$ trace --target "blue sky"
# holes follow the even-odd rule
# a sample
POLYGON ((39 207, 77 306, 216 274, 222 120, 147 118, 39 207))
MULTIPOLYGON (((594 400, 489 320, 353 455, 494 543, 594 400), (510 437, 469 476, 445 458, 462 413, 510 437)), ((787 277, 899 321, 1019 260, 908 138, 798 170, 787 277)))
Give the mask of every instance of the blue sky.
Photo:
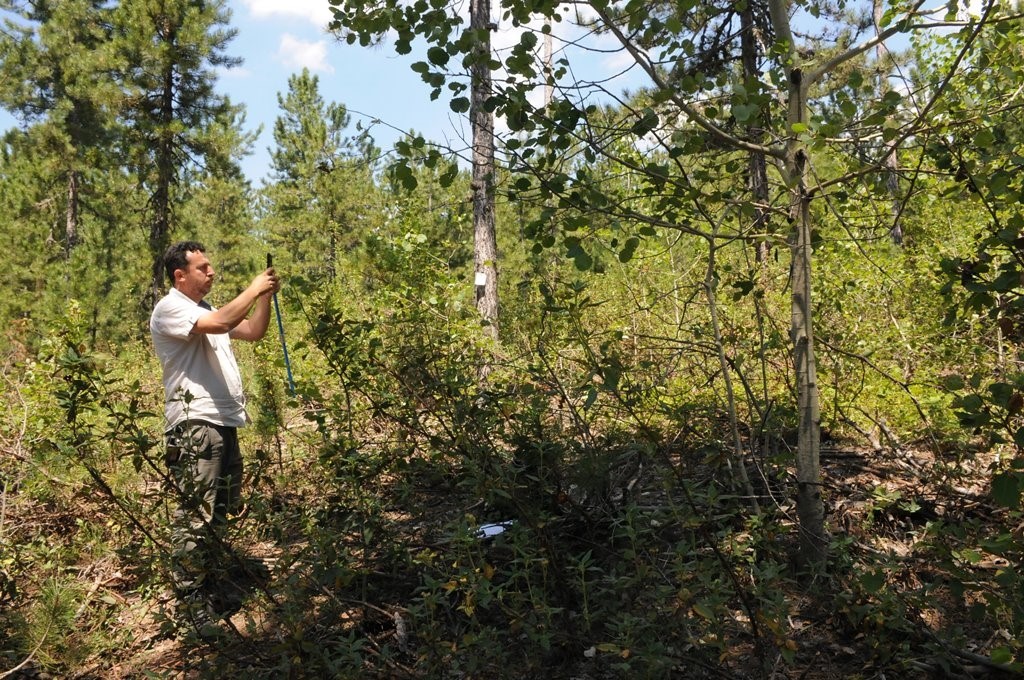
MULTIPOLYGON (((457 150, 465 150, 471 135, 466 115, 452 113, 444 94, 436 101, 430 101, 430 89, 410 67, 413 62, 424 59, 425 45, 415 44, 411 55, 397 55, 391 44, 368 48, 347 44, 325 30, 333 17, 328 0, 228 0, 231 25, 238 33, 228 46, 230 55, 244 59, 242 66, 219 72, 217 90, 246 107, 246 127, 250 132, 263 127, 252 153, 241 165, 247 177, 258 187, 269 172, 269 147, 273 145, 272 126, 279 113, 277 95, 286 93, 289 77, 307 68, 320 80, 320 92, 325 101, 344 104, 351 115, 351 124, 372 125, 371 132, 378 147, 388 150, 403 133, 413 130, 438 143, 457 150)), ((554 59, 569 55, 573 62, 573 76, 605 79, 605 86, 612 90, 636 85, 636 71, 623 77, 623 55, 611 36, 589 35, 571 19, 555 28, 554 59), (603 48, 608 51, 589 52, 588 48, 603 48)), ((494 17, 499 27, 492 35, 492 47, 500 58, 519 39, 522 29, 515 29, 494 17)), ((15 119, 0 109, 0 129, 16 125, 15 119)), ((468 0, 464 0, 460 9, 468 17, 468 0)), ((500 119, 495 125, 499 135, 504 129, 500 119)), ((538 88, 535 104, 541 104, 538 88)), ((563 10, 568 19, 572 11, 563 10)))
MULTIPOLYGON (((286 93, 288 77, 306 68, 319 77, 322 98, 343 104, 349 109, 353 126, 357 120, 366 125, 379 118, 371 130, 378 147, 389 149, 401 133, 413 129, 430 139, 458 149, 465 148, 470 135, 467 117, 451 112, 444 95, 437 101, 429 100, 430 89, 409 67, 413 61, 422 59, 422 45, 414 45, 414 54, 397 56, 390 44, 369 48, 346 44, 325 30, 332 16, 327 0, 227 0, 232 13, 231 24, 239 32, 228 48, 231 54, 245 60, 241 67, 220 73, 218 89, 247 108, 246 128, 264 127, 251 156, 244 161, 243 170, 257 187, 268 173, 273 121, 279 113, 277 95, 286 93)), ((609 79, 604 85, 613 92, 636 87, 643 79, 636 68, 623 72, 630 62, 611 37, 589 35, 570 20, 556 28, 555 58, 568 55, 573 64, 573 76, 578 78, 609 79)), ((500 28, 492 37, 494 49, 499 53, 518 40, 519 31, 507 28, 507 22, 499 22, 500 28)), ((0 110, 0 128, 15 122, 0 110)), ((468 12, 468 0, 462 10, 468 12)))
POLYGON ((244 59, 243 66, 220 74, 219 90, 247 108, 246 128, 253 129, 262 124, 263 130, 252 155, 242 164, 246 174, 256 184, 268 174, 273 121, 280 114, 276 95, 286 93, 288 77, 306 68, 319 77, 321 95, 325 101, 341 103, 349 109, 353 127, 358 119, 365 125, 379 118, 371 133, 380 147, 389 148, 402 132, 414 129, 431 139, 461 148, 469 137, 468 123, 464 117, 450 112, 446 100, 430 101, 428 86, 409 68, 412 62, 423 57, 413 55, 397 56, 389 44, 371 49, 348 45, 326 32, 325 27, 331 16, 327 0, 230 0, 231 22, 239 33, 229 47, 231 53, 244 59))
MULTIPOLYGON (((217 90, 247 107, 246 129, 253 131, 262 125, 262 132, 249 157, 242 163, 244 172, 257 187, 269 171, 269 147, 273 144, 272 125, 279 112, 276 95, 286 93, 288 78, 306 68, 319 77, 321 94, 325 101, 342 103, 350 110, 352 127, 360 119, 365 126, 378 117, 381 122, 373 126, 372 134, 378 145, 387 150, 402 133, 413 129, 438 142, 449 142, 453 148, 462 148, 469 135, 467 119, 449 111, 446 101, 430 101, 428 86, 408 67, 420 57, 413 55, 397 56, 390 45, 370 49, 346 45, 325 30, 332 17, 327 0, 228 0, 232 26, 239 31, 228 47, 229 54, 245 60, 241 67, 219 73, 217 90)), ((0 108, 0 130, 15 126, 17 121, 0 108)))
MULTIPOLYGON (((265 126, 253 154, 242 167, 256 185, 268 174, 273 121, 279 113, 276 95, 286 93, 288 77, 306 68, 319 77, 321 96, 327 101, 341 103, 349 109, 353 127, 358 120, 365 125, 373 123, 372 134, 379 148, 389 149, 402 133, 414 130, 431 140, 457 150, 466 149, 471 136, 467 117, 450 111, 444 92, 437 101, 430 101, 430 89, 410 67, 413 62, 424 59, 425 45, 414 42, 412 55, 396 55, 391 44, 368 48, 347 44, 325 31, 333 16, 327 0, 229 0, 233 25, 239 31, 229 50, 246 61, 240 68, 221 73, 220 90, 248 108, 247 127, 265 126)), ((569 20, 555 28, 554 60, 564 56, 573 60, 573 76, 606 79, 605 86, 612 91, 636 87, 641 78, 638 69, 622 73, 631 62, 611 35, 593 35, 572 20, 570 9, 562 10, 569 20)), ((492 35, 492 47, 500 58, 520 37, 522 30, 494 17, 498 28, 492 35)), ((505 129, 500 119, 495 126, 499 135, 505 129)), ((537 89, 535 104, 541 104, 542 90, 537 89)), ((468 20, 468 0, 460 7, 468 20)))
MULTIPOLYGON (((227 49, 232 56, 243 58, 242 66, 218 73, 217 90, 246 107, 246 130, 263 128, 250 156, 243 161, 243 171, 257 188, 269 173, 269 147, 273 145, 272 126, 279 112, 276 96, 286 94, 288 78, 306 68, 320 79, 320 92, 325 101, 341 103, 348 108, 353 126, 358 122, 370 127, 377 146, 387 151, 403 133, 414 130, 431 140, 456 150, 466 150, 470 134, 467 116, 451 112, 444 96, 431 102, 430 89, 410 67, 413 62, 424 59, 425 46, 416 44, 412 55, 396 55, 391 44, 368 48, 347 44, 325 30, 333 17, 328 0, 228 0, 232 25, 238 33, 227 49)), ((571 52, 576 76, 585 73, 596 78, 612 78, 616 87, 635 86, 630 77, 622 77, 621 52, 589 53, 585 47, 610 47, 611 36, 589 36, 571 21, 557 28, 563 35, 554 41, 555 59, 571 52)), ((502 24, 492 35, 492 46, 499 57, 518 40, 522 29, 511 29, 506 22, 496 22, 502 24)), ((15 126, 18 122, 8 113, 0 108, 0 130, 15 126)), ((500 119, 495 125, 499 135, 504 128, 500 119)), ((468 0, 463 1, 462 11, 468 14, 468 0)))
MULTIPOLYGON (((288 78, 306 68, 320 79, 320 92, 325 101, 346 105, 353 124, 372 125, 371 133, 378 147, 388 150, 403 133, 413 130, 438 143, 457 150, 465 150, 471 137, 467 116, 451 112, 444 94, 437 101, 430 101, 430 89, 410 67, 413 62, 424 59, 425 46, 415 43, 411 55, 396 55, 391 44, 368 48, 347 44, 325 30, 333 17, 328 0, 228 0, 232 25, 238 33, 227 49, 231 55, 244 59, 242 66, 218 73, 218 90, 246 108, 246 127, 250 132, 263 127, 252 154, 243 161, 243 171, 257 188, 269 173, 269 147, 273 145, 272 125, 279 112, 277 95, 286 93, 288 78)), ((571 20, 571 10, 564 9, 568 21, 556 27, 554 59, 567 56, 573 61, 573 76, 600 79, 611 92, 636 85, 639 80, 636 68, 623 76, 623 53, 610 35, 595 36, 571 20)), ((523 31, 495 18, 499 28, 492 35, 492 46, 500 59, 523 31)), ((0 109, 0 129, 17 124, 12 117, 0 109)), ((468 15, 468 0, 464 0, 460 11, 468 15)), ((500 119, 495 126, 500 135, 504 128, 500 119)), ((541 90, 537 89, 535 104, 540 104, 541 90)))
MULTIPOLYGON (((379 147, 388 150, 401 133, 413 129, 430 139, 457 149, 466 148, 470 133, 467 117, 450 112, 444 94, 436 101, 429 100, 430 89, 409 67, 415 61, 423 59, 424 45, 415 43, 412 55, 396 55, 390 43, 372 48, 349 45, 328 34, 325 27, 332 18, 328 0, 229 0, 233 25, 239 31, 229 50, 246 61, 242 67, 221 74, 220 89, 236 102, 244 103, 248 111, 247 127, 265 126, 252 156, 243 165, 246 175, 256 183, 268 174, 272 123, 278 114, 277 93, 286 93, 288 77, 306 67, 320 78, 320 92, 325 100, 343 104, 349 109, 353 124, 359 119, 366 125, 379 118, 371 131, 379 147)), ((636 88, 646 79, 611 35, 592 35, 571 19, 571 5, 563 5, 561 10, 567 21, 555 27, 555 60, 564 55, 572 61, 572 78, 605 80, 605 88, 614 93, 636 88)), ((521 29, 513 29, 495 16, 499 28, 492 36, 492 46, 499 55, 518 40, 521 29)), ((500 135, 503 125, 499 119, 495 125, 500 135)), ((462 11, 468 13, 468 0, 464 1, 462 11)), ((979 0, 968 0, 973 9, 979 0)))

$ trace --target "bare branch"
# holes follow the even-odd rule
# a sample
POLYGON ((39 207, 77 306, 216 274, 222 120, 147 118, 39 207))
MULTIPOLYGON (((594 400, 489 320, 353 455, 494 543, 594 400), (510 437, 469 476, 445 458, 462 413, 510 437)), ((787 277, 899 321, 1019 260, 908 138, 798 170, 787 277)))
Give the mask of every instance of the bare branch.
POLYGON ((694 107, 676 95, 650 62, 641 52, 624 34, 605 9, 591 5, 609 29, 651 79, 657 87, 666 92, 670 92, 671 99, 692 121, 722 142, 739 150, 764 154, 779 158, 784 158, 784 149, 756 144, 730 134, 715 124, 694 107))
MULTIPOLYGON (((902 22, 894 22, 894 24, 884 31, 856 46, 831 58, 818 67, 805 74, 805 83, 809 85, 816 82, 825 75, 833 71, 841 64, 871 49, 891 37, 907 30, 902 22)), ((908 16, 918 16, 917 10, 925 1, 919 0, 917 6, 909 12, 908 16)))

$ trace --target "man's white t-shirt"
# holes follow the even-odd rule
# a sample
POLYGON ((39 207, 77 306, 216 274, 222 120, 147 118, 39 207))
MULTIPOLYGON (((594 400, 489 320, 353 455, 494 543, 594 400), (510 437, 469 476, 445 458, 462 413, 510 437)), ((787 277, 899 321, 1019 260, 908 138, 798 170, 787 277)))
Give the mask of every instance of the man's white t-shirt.
POLYGON ((165 418, 168 431, 184 419, 205 421, 218 425, 238 428, 247 422, 241 376, 230 346, 229 334, 191 334, 192 329, 199 318, 211 310, 201 306, 173 287, 156 305, 150 318, 150 328, 156 353, 162 365, 165 394, 165 418))

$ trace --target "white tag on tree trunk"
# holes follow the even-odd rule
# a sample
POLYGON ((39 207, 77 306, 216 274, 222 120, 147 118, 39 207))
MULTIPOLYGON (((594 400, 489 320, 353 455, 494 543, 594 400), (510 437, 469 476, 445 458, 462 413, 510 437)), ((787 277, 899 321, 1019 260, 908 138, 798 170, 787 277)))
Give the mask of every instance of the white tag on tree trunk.
POLYGON ((487 272, 476 272, 475 277, 475 286, 482 286, 486 285, 487 281, 487 272))

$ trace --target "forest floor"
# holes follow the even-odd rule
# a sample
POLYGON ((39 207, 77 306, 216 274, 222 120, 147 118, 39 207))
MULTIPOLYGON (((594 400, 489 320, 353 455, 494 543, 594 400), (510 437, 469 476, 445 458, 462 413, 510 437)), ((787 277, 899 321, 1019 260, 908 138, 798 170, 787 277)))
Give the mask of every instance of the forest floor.
MULTIPOLYGON (((787 660, 776 654, 770 664, 757 654, 756 641, 741 631, 750 620, 738 607, 735 616, 737 633, 721 655, 719 668, 678 667, 671 677, 764 678, 795 680, 835 680, 842 678, 1018 677, 988 659, 1007 633, 996 627, 970 629, 968 611, 978 600, 943 587, 929 588, 930 606, 921 606, 918 599, 889 605, 905 614, 900 626, 881 619, 887 609, 880 607, 857 626, 851 626, 848 615, 823 608, 836 601, 834 583, 817 592, 819 584, 813 580, 793 580, 786 594, 791 613, 782 645, 793 653, 787 660), (928 648, 946 648, 953 665, 920 655, 928 648), (879 650, 879 635, 906 636, 911 641, 903 647, 897 639, 884 650, 879 650), (968 631, 953 648, 942 639, 952 629, 968 631), (914 658, 894 658, 901 648, 914 658), (864 632, 874 624, 875 634, 864 632)), ((830 442, 823 445, 822 464, 831 533, 849 555, 888 565, 885 579, 890 593, 919 591, 923 584, 942 583, 948 575, 918 546, 930 521, 970 517, 984 525, 1005 522, 1005 516, 991 505, 983 482, 990 458, 978 456, 970 460, 974 475, 958 460, 956 477, 941 474, 947 463, 925 449, 882 450, 830 442)), ((302 571, 299 563, 282 564, 279 559, 288 553, 272 541, 258 541, 245 548, 249 576, 265 566, 266 581, 239 579, 249 599, 224 623, 215 642, 169 631, 168 617, 175 604, 172 590, 140 592, 129 565, 108 555, 76 567, 85 594, 75 617, 94 604, 106 605, 117 617, 103 624, 117 643, 98 650, 64 675, 48 673, 30 656, 6 671, 0 668, 0 678, 38 678, 117 679, 147 677, 172 678, 210 678, 211 661, 227 656, 237 668, 245 668, 247 654, 285 642, 264 596, 302 571)), ((377 620, 367 653, 387 645, 406 647, 400 616, 391 617, 389 605, 352 600, 338 625, 349 628, 371 613, 377 620)), ((585 680, 622 677, 592 663, 593 649, 582 651, 576 662, 562 663, 546 677, 585 680)), ((429 534, 429 525, 464 511, 464 507, 446 507, 443 495, 425 504, 432 513, 417 518, 417 526, 429 534)), ((971 560, 970 569, 983 581, 1008 565, 1006 561, 980 551, 971 560)), ((415 658, 393 665, 394 677, 419 677, 415 658)), ((74 526, 76 517, 51 517, 42 519, 52 526, 74 526)), ((278 677, 305 677, 293 667, 278 677)), ((276 677, 272 669, 262 667, 261 677, 276 677)), ((40 520, 8 516, 7 522, 40 520)), ((475 677, 454 672, 450 677, 475 677)), ((334 597, 324 588, 323 599, 334 597)))

